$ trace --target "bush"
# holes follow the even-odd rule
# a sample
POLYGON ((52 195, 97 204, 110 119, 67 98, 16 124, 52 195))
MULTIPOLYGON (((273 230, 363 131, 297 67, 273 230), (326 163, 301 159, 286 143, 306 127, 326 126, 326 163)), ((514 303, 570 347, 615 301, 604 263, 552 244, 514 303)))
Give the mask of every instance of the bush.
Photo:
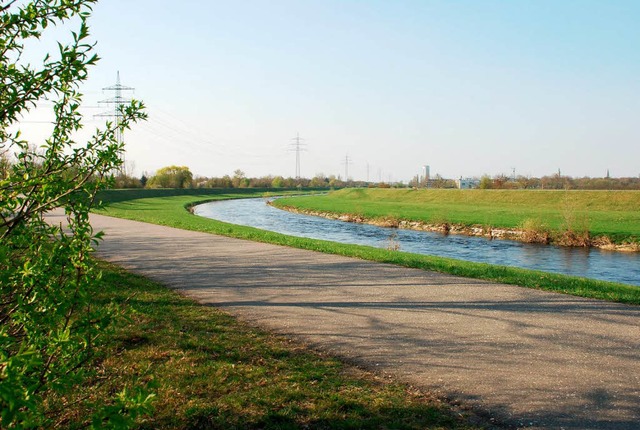
POLYGON ((520 228, 522 231, 522 235, 521 240, 528 243, 536 243, 549 244, 551 240, 551 236, 549 228, 541 220, 535 219, 526 219, 521 223, 520 228))
MULTIPOLYGON (((115 136, 135 121, 144 118, 142 103, 134 102, 122 109, 121 121, 109 123, 84 144, 75 143, 73 136, 81 127, 79 83, 86 80, 88 68, 98 60, 88 39, 87 19, 95 0, 40 0, 28 2, 8 2, 0 7, 0 41, 3 52, 0 68, 0 154, 13 153, 15 161, 4 166, 0 181, 0 428, 59 427, 56 410, 46 410, 47 403, 54 399, 61 399, 88 375, 96 346, 114 316, 113 312, 92 306, 90 288, 100 275, 90 257, 92 245, 101 235, 93 232, 88 215, 97 191, 105 187, 111 175, 122 164, 121 155, 124 148, 115 136), (69 45, 60 44, 58 53, 46 57, 40 65, 22 64, 21 59, 27 39, 40 39, 48 28, 73 20, 80 25, 69 45), (44 98, 53 103, 55 119, 51 136, 38 147, 22 139, 19 132, 14 132, 22 115, 44 98), (66 215, 64 222, 48 223, 45 215, 55 208, 66 215)), ((146 407, 149 398, 130 398, 121 394, 96 406, 95 417, 87 417, 87 425, 120 427, 128 425, 127 411, 137 411, 146 407)))

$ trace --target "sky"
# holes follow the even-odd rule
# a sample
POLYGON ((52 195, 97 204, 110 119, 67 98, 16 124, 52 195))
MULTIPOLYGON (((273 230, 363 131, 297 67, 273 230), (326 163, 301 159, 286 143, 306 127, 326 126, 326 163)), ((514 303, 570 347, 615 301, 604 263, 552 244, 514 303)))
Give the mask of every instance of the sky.
MULTIPOLYGON (((543 176, 559 172, 571 176, 640 176, 640 0, 587 0, 457 0, 302 0, 226 1, 104 0, 96 5, 88 25, 101 60, 83 87, 88 131, 101 122, 94 115, 109 109, 97 103, 114 95, 101 89, 114 84, 119 70, 122 84, 136 89, 128 95, 144 101, 150 119, 125 135, 128 162, 135 174, 150 173, 166 165, 186 165, 198 176, 221 176, 242 169, 249 177, 269 175, 295 176, 296 157, 291 140, 299 133, 304 145, 300 157, 301 176, 333 175, 361 180, 408 181, 429 164, 431 174, 451 178, 504 174, 543 176)), ((29 47, 36 57, 64 35, 61 27, 29 47)), ((37 136, 46 125, 33 122, 21 124, 24 135, 37 136)))

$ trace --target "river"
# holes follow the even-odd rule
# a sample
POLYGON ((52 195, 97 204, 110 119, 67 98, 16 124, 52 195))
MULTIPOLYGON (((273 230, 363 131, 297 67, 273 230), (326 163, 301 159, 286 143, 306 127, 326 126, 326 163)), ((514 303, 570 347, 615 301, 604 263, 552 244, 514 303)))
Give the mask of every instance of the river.
POLYGON ((524 243, 506 240, 489 240, 484 238, 397 229, 325 219, 318 217, 290 213, 267 205, 265 199, 243 199, 206 203, 193 208, 196 215, 234 224, 249 226, 294 236, 385 248, 398 246, 400 251, 485 263, 518 267, 617 282, 640 286, 640 254, 581 248, 574 248, 524 243))

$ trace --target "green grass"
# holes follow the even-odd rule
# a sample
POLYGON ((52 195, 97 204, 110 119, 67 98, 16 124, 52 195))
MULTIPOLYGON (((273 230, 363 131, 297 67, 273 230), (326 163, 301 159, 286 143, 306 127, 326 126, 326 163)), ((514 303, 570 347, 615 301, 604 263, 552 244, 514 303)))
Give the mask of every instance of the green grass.
POLYGON ((279 206, 291 206, 308 210, 355 214, 370 218, 382 218, 386 217, 431 223, 447 222, 453 224, 514 228, 522 227, 526 222, 545 227, 553 231, 564 231, 570 229, 576 231, 588 230, 592 237, 607 236, 615 243, 640 243, 640 191, 566 191, 544 190, 462 190, 362 189, 344 189, 327 195, 278 200, 275 204, 279 206))
POLYGON ((149 416, 138 420, 138 428, 145 429, 397 429, 450 429, 473 428, 437 399, 396 383, 382 382, 370 373, 345 364, 334 358, 312 351, 297 343, 242 323, 216 308, 204 306, 185 298, 161 285, 102 262, 103 276, 96 289, 95 306, 106 306, 114 302, 120 306, 128 318, 106 339, 106 344, 101 350, 96 377, 77 389, 66 401, 61 422, 67 428, 83 428, 89 415, 85 405, 101 401, 126 387, 150 386, 155 395, 154 412, 149 416))
POLYGON ((250 194, 237 194, 233 190, 208 194, 144 198, 126 201, 102 197, 107 206, 100 212, 108 215, 180 228, 293 247, 422 269, 481 279, 570 294, 578 296, 632 304, 640 304, 640 288, 628 285, 516 268, 463 261, 439 257, 413 254, 370 247, 295 237, 248 227, 225 223, 192 215, 185 208, 198 202, 228 198, 249 197, 250 194))
MULTIPOLYGON (((216 196, 221 195, 238 197, 255 197, 276 195, 280 196, 290 194, 299 194, 303 192, 296 189, 250 188, 220 189, 199 189, 114 189, 101 191, 98 197, 104 202, 108 203, 112 203, 143 198, 185 196, 216 196)), ((311 194, 317 192, 327 192, 328 188, 309 188, 304 190, 303 194, 311 194)))

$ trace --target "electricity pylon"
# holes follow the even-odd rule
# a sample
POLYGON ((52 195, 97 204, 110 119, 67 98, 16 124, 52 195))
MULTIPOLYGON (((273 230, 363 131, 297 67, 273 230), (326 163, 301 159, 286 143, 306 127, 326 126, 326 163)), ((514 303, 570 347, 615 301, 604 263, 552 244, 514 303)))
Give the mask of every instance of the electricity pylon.
MULTIPOLYGON (((104 87, 103 91, 115 92, 114 97, 98 102, 113 105, 114 109, 110 112, 105 112, 94 116, 103 117, 114 118, 116 130, 116 140, 119 146, 123 144, 122 130, 119 128, 122 120, 122 106, 129 104, 132 100, 123 97, 123 92, 129 91, 133 91, 136 89, 126 86, 120 84, 120 75, 118 70, 117 75, 116 84, 108 87, 104 87)), ((123 161, 121 171, 122 174, 126 176, 126 163, 124 149, 122 155, 123 161)))
POLYGON ((300 139, 299 133, 297 133, 295 138, 291 139, 294 142, 289 145, 293 148, 289 151, 296 151, 296 169, 295 178, 298 179, 300 178, 300 152, 307 150, 304 148, 306 144, 300 142, 305 139, 300 139))
POLYGON ((353 163, 352 162, 351 158, 347 154, 344 159, 343 163, 341 163, 345 165, 345 182, 348 182, 349 178, 348 176, 348 172, 349 164, 353 163))

